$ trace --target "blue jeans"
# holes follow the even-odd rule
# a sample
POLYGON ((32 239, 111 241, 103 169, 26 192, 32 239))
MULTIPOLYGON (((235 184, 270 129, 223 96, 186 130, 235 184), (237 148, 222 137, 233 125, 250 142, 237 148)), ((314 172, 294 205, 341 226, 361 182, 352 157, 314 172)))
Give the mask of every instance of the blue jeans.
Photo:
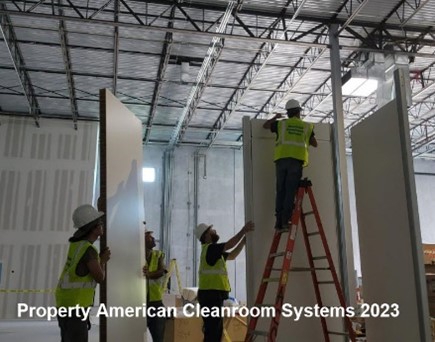
POLYGON ((303 161, 292 158, 282 158, 284 159, 279 159, 275 162, 276 174, 276 192, 275 211, 276 221, 275 228, 280 228, 283 226, 287 225, 291 217, 293 211, 295 196, 297 192, 300 180, 302 176, 303 161))

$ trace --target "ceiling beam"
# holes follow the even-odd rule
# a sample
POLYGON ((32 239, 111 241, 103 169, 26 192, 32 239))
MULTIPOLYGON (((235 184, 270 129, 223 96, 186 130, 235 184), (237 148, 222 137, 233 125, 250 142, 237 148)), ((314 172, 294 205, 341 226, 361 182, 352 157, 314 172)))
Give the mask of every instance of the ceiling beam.
MULTIPOLYGON (((279 44, 264 43, 253 59, 250 66, 240 81, 238 89, 232 94, 224 109, 216 121, 213 125, 213 130, 207 138, 211 141, 207 144, 209 149, 216 140, 219 134, 223 129, 231 117, 237 110, 239 106, 250 89, 255 82, 277 48, 279 44)), ((269 37, 273 37, 277 36, 275 29, 283 27, 283 30, 277 34, 280 35, 278 39, 286 38, 286 30, 285 23, 282 19, 290 6, 297 6, 293 0, 289 0, 283 8, 280 15, 271 26, 269 33, 269 37)), ((297 17, 306 1, 307 0, 303 0, 295 10, 289 24, 293 22, 297 17)))
MULTIPOLYGON (((168 149, 173 148, 178 141, 182 139, 185 131, 198 105, 202 95, 210 80, 213 71, 222 52, 224 45, 224 41, 222 38, 215 36, 213 38, 197 77, 196 85, 191 90, 185 107, 172 134, 168 144, 168 149)), ((231 0, 228 5, 219 25, 217 28, 216 33, 223 33, 225 32, 232 13, 237 13, 243 3, 243 0, 239 0, 235 1, 231 0)))
MULTIPOLYGON (((39 119, 40 109, 38 101, 35 94, 34 88, 29 75, 25 68, 25 62, 20 48, 17 42, 17 38, 11 21, 9 15, 3 12, 4 13, 0 13, 0 30, 2 34, 13 64, 16 71, 25 95, 29 108, 29 113, 33 116, 36 126, 39 127, 39 119)), ((0 11, 5 11, 6 7, 4 3, 0 3, 0 11)))
MULTIPOLYGON (((64 61, 65 71, 67 79, 69 95, 70 104, 73 122, 74 129, 77 130, 77 125, 78 109, 75 91, 74 79, 72 73, 72 68, 71 61, 68 44, 66 24, 63 20, 59 20, 59 35, 61 44, 63 60, 64 61)), ((62 15, 63 10, 59 7, 59 13, 62 15)), ((59 0, 60 3, 63 0, 59 0)))
MULTIPOLYGON (((115 26, 114 28, 113 39, 113 81, 112 90, 115 97, 117 96, 118 71, 119 61, 119 26, 115 26)), ((114 0, 114 22, 117 23, 119 22, 120 0, 114 0)))
MULTIPOLYGON (((152 103, 148 119, 146 126, 144 138, 143 137, 144 144, 148 144, 150 137, 151 128, 152 128, 155 116, 157 111, 158 103, 165 73, 169 62, 172 46, 173 48, 173 35, 171 32, 167 32, 165 38, 165 43, 164 41, 160 62, 157 77, 157 81, 154 88, 152 103)), ((171 17, 175 17, 175 6, 173 6, 171 10, 171 17)), ((168 24, 169 27, 173 27, 173 21, 169 21, 168 24)))
MULTIPOLYGON (((281 39, 261 37, 261 36, 252 37, 246 33, 245 35, 228 33, 216 33, 205 31, 200 31, 183 28, 169 28, 165 26, 159 26, 145 25, 135 12, 123 12, 123 16, 129 14, 139 18, 140 22, 136 23, 129 21, 115 23, 113 20, 91 18, 85 18, 75 5, 76 12, 80 13, 79 17, 70 15, 61 17, 55 14, 38 13, 34 12, 28 12, 21 9, 9 8, 0 9, 0 13, 5 13, 11 15, 16 15, 26 17, 40 18, 71 21, 78 22, 84 24, 106 25, 132 28, 166 32, 180 33, 208 37, 227 38, 237 40, 241 40, 265 43, 263 42, 285 44, 308 47, 313 44, 302 40, 298 41, 281 39)), ((350 51, 363 51, 367 52, 376 51, 376 49, 347 45, 349 46, 342 45, 340 49, 350 51)), ((400 30, 405 36, 407 31, 410 31, 410 27, 402 28, 394 26, 392 27, 384 23, 382 27, 400 30)), ((333 22, 344 23, 344 21, 329 19, 325 19, 320 22, 327 24, 333 22)), ((312 18, 306 18, 305 21, 314 23, 319 22, 312 18)), ((412 55, 412 53, 401 52, 393 52, 399 54, 412 55)), ((413 31, 421 32, 422 28, 418 27, 413 31)), ((374 27, 373 23, 368 23, 366 27, 374 27)), ((327 46, 319 44, 316 47, 322 48, 327 46)), ((431 27, 430 30, 435 33, 435 28, 431 27)), ((351 25, 357 26, 354 21, 351 25)), ((425 56, 430 57, 430 54, 424 54, 425 56)), ((302 20, 301 16, 298 20, 302 20)), ((15 2, 21 2, 17 0, 15 2)))

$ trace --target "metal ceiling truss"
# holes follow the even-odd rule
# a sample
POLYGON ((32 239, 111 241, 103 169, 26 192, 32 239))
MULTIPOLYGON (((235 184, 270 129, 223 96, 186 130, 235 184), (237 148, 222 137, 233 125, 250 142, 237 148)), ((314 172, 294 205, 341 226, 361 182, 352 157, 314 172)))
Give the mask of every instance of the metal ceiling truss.
MULTIPOLYGON (((167 32, 165 36, 165 43, 164 41, 157 77, 157 81, 155 85, 154 90, 151 109, 150 110, 148 120, 145 128, 144 143, 147 144, 149 143, 150 135, 150 131, 153 125, 154 119, 157 111, 157 107, 163 82, 163 80, 169 61, 173 44, 173 35, 171 32, 167 32)), ((171 10, 171 17, 175 17, 175 6, 173 6, 171 10)), ((173 27, 173 22, 171 19, 168 23, 168 26, 173 27)))
MULTIPOLYGON (((39 127, 39 121, 40 109, 38 101, 35 95, 35 92, 29 75, 25 68, 25 62, 19 46, 17 42, 17 38, 10 19, 8 15, 4 13, 0 13, 0 30, 16 71, 28 103, 30 114, 33 116, 36 126, 39 127)), ((0 12, 6 9, 5 3, 0 3, 0 12)))
MULTIPOLYGON (((187 127, 196 110, 202 95, 210 80, 213 71, 222 52, 224 45, 224 39, 217 37, 213 37, 211 44, 207 52, 206 56, 197 76, 197 83, 191 90, 185 107, 170 138, 168 145, 168 149, 173 148, 175 144, 182 140, 187 127)), ((222 33, 226 31, 228 23, 232 14, 237 12, 241 7, 243 3, 243 0, 238 0, 236 1, 230 1, 219 25, 216 30, 217 33, 222 33)))
MULTIPOLYGON (((225 107, 214 124, 212 131, 207 138, 208 141, 209 139, 208 148, 211 147, 226 124, 242 102, 245 96, 263 69, 267 64, 270 58, 278 46, 278 44, 265 43, 260 47, 259 51, 253 59, 250 66, 239 83, 238 89, 235 90, 231 96, 225 107)), ((289 0, 281 11, 281 15, 271 25, 268 30, 269 36, 280 39, 280 35, 285 36, 287 32, 285 20, 282 20, 289 6, 295 6, 298 2, 291 0, 289 0), (279 28, 280 29, 279 33, 275 30, 279 28), (281 27, 285 28, 281 33, 281 27)), ((289 22, 293 22, 296 18, 306 1, 307 0, 303 0, 294 11, 294 15, 289 22)))
MULTIPOLYGON (((0 9, 0 12, 16 15, 33 17, 70 20, 83 23, 130 27, 135 28, 141 27, 159 31, 207 35, 211 37, 216 36, 222 38, 230 37, 240 39, 250 39, 264 42, 268 41, 262 36, 261 30, 257 30, 257 27, 246 25, 237 14, 235 22, 229 25, 243 28, 244 35, 241 33, 236 35, 229 33, 223 33, 217 34, 209 31, 215 22, 205 20, 209 13, 212 18, 217 12, 221 12, 225 9, 217 5, 197 4, 172 0, 168 1, 147 1, 146 3, 164 4, 168 6, 161 14, 149 13, 147 5, 145 12, 133 9, 123 0, 119 0, 126 10, 121 9, 118 16, 124 20, 117 23, 113 21, 101 18, 100 13, 106 13, 114 15, 114 10, 108 6, 113 0, 107 2, 99 8, 91 7, 88 1, 86 6, 74 4, 70 1, 59 6, 68 10, 69 15, 59 18, 56 10, 57 4, 53 1, 48 3, 25 0, 14 0, 8 8, 0 9), (192 24, 193 29, 162 26, 157 19, 161 18, 170 21, 170 16, 166 14, 174 4, 184 16, 174 18, 175 22, 182 19, 183 23, 187 20, 192 24), (189 8, 203 11, 202 19, 192 18, 183 8, 189 8), (130 21, 133 16, 135 22, 130 21), (52 13, 49 15, 47 9, 52 13)), ((342 25, 349 25, 351 19, 355 17, 357 13, 354 3, 364 6, 367 1, 349 0, 344 3, 348 7, 342 6, 340 10, 348 13, 349 19, 337 19, 337 15, 330 19, 322 19, 298 15, 298 20, 327 25, 332 22, 336 22, 342 25)), ((417 27, 389 24, 382 22, 382 30, 396 30, 403 33, 404 38, 408 32, 420 32, 421 28, 417 27)), ((238 14, 250 15, 254 20, 256 16, 275 19, 279 15, 264 11, 253 11, 240 9, 238 14)), ((352 27, 380 27, 369 22, 360 22, 353 20, 352 27)), ((289 11, 281 20, 288 20, 293 17, 294 11, 289 11)), ((288 43, 288 35, 283 34, 280 41, 288 43)), ((405 2, 401 2, 390 14, 394 14, 405 2)), ((134 1, 129 2, 135 4, 143 4, 143 1, 134 1)), ((430 32, 435 34, 435 28, 431 28, 430 32)), ((348 45, 347 49, 357 49, 348 45)), ((281 28, 282 32, 287 32, 285 28, 281 28)))
MULTIPOLYGON (((364 45, 374 48, 383 49, 385 42, 392 43, 402 51, 417 53, 421 48, 424 37, 432 31, 430 27, 420 34, 418 38, 412 40, 412 45, 405 41, 405 46, 391 39, 391 36, 387 31, 385 27, 385 23, 391 16, 396 15, 401 11, 404 13, 404 7, 411 5, 406 1, 402 1, 395 6, 395 7, 383 20, 378 27, 370 33, 366 30, 368 36, 364 37, 354 31, 350 27, 346 27, 346 31, 350 32, 357 38, 362 41, 364 45), (387 35, 390 39, 383 39, 387 35)), ((305 101, 304 106, 306 106, 309 111, 309 115, 311 116, 317 107, 331 95, 324 93, 324 87, 320 86, 316 92, 305 101), (312 104, 317 102, 317 106, 312 104)), ((370 98, 357 98, 347 97, 343 103, 345 111, 349 112, 351 107, 354 105, 353 110, 370 98)), ((345 133, 348 138, 350 135, 350 129, 359 122, 372 113, 377 108, 376 104, 363 114, 358 116, 358 119, 351 124, 345 127, 345 133)), ((349 62, 344 64, 344 65, 348 64, 364 52, 355 51, 348 58, 349 62)), ((329 111, 320 121, 327 121, 332 119, 333 111, 329 111)), ((422 3, 416 3, 415 10, 417 11, 421 9, 422 3)), ((402 16, 402 26, 409 20, 402 16)), ((326 85, 330 78, 330 77, 322 84, 326 85)))
MULTIPOLYGON (((114 28, 113 47, 113 88, 112 90, 114 95, 117 96, 117 86, 118 76, 119 54, 119 27, 115 26, 114 28)), ((117 23, 119 22, 120 0, 114 0, 114 22, 117 23)))
MULTIPOLYGON (((75 91, 74 79, 72 73, 72 68, 71 61, 68 44, 66 24, 65 24, 64 20, 59 20, 59 33, 62 51, 63 58, 67 80, 69 93, 69 97, 73 121, 74 129, 77 130, 77 125, 78 109, 75 91)), ((59 14, 63 16, 63 10, 59 7, 59 14)), ((60 4, 63 0, 59 0, 60 4)))

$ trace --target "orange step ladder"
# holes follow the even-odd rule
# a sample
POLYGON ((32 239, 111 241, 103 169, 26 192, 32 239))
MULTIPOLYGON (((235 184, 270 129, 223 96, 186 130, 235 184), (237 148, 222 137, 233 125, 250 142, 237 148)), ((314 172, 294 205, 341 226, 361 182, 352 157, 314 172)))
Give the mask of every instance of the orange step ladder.
MULTIPOLYGON (((279 282, 274 306, 277 314, 271 319, 269 331, 262 331, 256 330, 257 323, 259 317, 251 317, 249 322, 247 334, 245 338, 245 342, 249 342, 254 341, 256 337, 260 336, 267 337, 267 342, 276 342, 277 335, 288 278, 288 273, 291 268, 291 264, 299 221, 301 222, 302 230, 309 263, 309 268, 304 269, 300 268, 291 270, 298 271, 310 271, 314 287, 317 303, 320 308, 324 307, 320 291, 320 285, 334 284, 341 307, 346 308, 345 300, 333 262, 331 254, 326 238, 312 190, 312 182, 306 178, 299 183, 294 210, 292 214, 291 222, 285 252, 277 252, 281 236, 284 232, 276 231, 274 236, 255 303, 255 307, 262 307, 268 285, 270 282, 279 282), (313 256, 310 240, 313 236, 320 236, 325 253, 325 256, 313 256), (305 216, 315 214, 315 220, 317 225, 318 231, 308 233, 305 221, 305 216), (329 270, 332 276, 332 281, 318 281, 317 270, 325 271, 329 270), (312 210, 312 212, 304 213, 302 209, 302 202, 305 194, 308 194, 312 210), (284 257, 281 268, 273 268, 275 259, 280 257, 284 257), (327 260, 329 267, 316 267, 315 262, 318 260, 327 260), (276 270, 280 271, 280 278, 272 278, 271 273, 276 270)), ((352 342, 356 341, 355 333, 352 327, 352 323, 349 317, 344 317, 347 332, 337 332, 329 331, 327 325, 326 318, 321 315, 321 324, 325 342, 330 342, 330 335, 338 335, 347 336, 352 342)))

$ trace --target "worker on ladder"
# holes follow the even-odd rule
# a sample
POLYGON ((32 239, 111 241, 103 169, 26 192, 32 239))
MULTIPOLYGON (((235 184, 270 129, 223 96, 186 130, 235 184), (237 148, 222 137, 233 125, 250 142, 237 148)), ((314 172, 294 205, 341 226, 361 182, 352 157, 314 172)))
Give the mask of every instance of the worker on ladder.
MULTIPOLYGON (((153 231, 145 230, 145 251, 146 263, 143 269, 143 273, 146 278, 147 284, 147 308, 154 307, 158 310, 157 308, 164 306, 162 300, 164 288, 163 287, 164 276, 167 271, 164 262, 164 254, 162 251, 152 249, 156 246, 155 239, 152 235, 153 231)), ((147 325, 153 340, 153 342, 163 342, 164 338, 165 324, 166 318, 155 315, 155 317, 147 317, 147 325)))
POLYGON ((301 120, 300 116, 301 112, 301 108, 297 100, 291 99, 286 102, 287 119, 277 120, 283 116, 280 113, 265 122, 263 128, 271 130, 276 136, 274 156, 276 172, 276 189, 275 212, 276 219, 275 228, 280 231, 287 231, 289 227, 289 223, 293 211, 295 195, 297 191, 299 182, 302 177, 302 168, 308 165, 308 146, 317 147, 317 141, 314 135, 314 125, 301 120))
MULTIPOLYGON (((243 248, 246 242, 246 234, 254 229, 254 224, 248 221, 243 228, 227 242, 222 243, 218 243, 219 237, 212 225, 202 223, 197 226, 195 231, 195 235, 202 244, 199 269, 199 279, 198 300, 201 308, 208 308, 212 311, 222 307, 225 299, 228 299, 228 295, 231 290, 226 267, 226 260, 234 260, 239 254, 243 248)), ((202 316, 204 324, 203 328, 204 336, 204 342, 221 342, 223 333, 223 317, 213 317, 212 315, 202 316)))

